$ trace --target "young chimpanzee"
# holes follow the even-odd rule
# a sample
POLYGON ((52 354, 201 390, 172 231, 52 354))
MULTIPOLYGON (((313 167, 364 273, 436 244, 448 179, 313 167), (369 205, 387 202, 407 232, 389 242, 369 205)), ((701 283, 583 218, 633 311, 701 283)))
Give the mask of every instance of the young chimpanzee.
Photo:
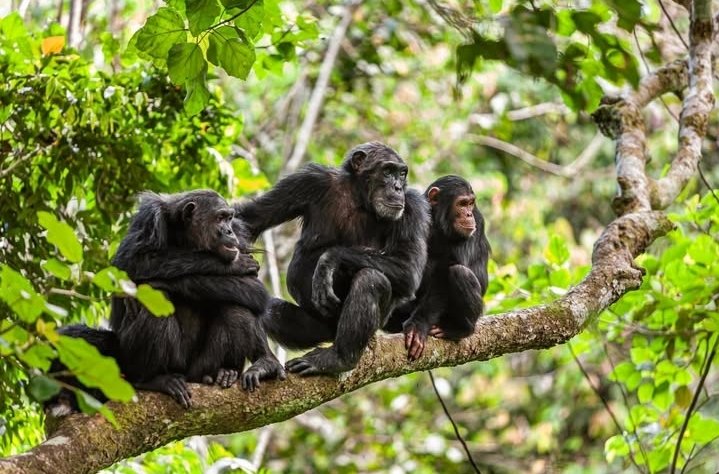
POLYGON ((487 289, 488 279, 487 267, 490 249, 484 230, 484 218, 475 205, 475 196, 470 184, 460 176, 445 176, 432 183, 424 193, 431 206, 432 222, 428 246, 428 259, 416 299, 401 306, 395 311, 384 329, 394 333, 403 330, 409 359, 416 360, 423 352, 427 335, 454 340, 458 340, 471 334, 474 330, 476 321, 484 313, 483 297, 487 289))
POLYGON ((262 379, 273 377, 284 378, 284 370, 268 347, 265 333, 258 318, 265 309, 269 296, 257 276, 258 263, 245 252, 247 243, 240 232, 242 225, 224 199, 215 192, 200 190, 170 195, 143 194, 137 211, 112 263, 126 272, 137 283, 146 283, 165 292, 175 307, 175 314, 166 318, 155 317, 137 301, 131 298, 113 297, 110 323, 112 332, 76 326, 67 329, 69 335, 82 337, 97 346, 101 353, 115 357, 127 379, 137 388, 167 393, 187 408, 190 404, 190 394, 185 381, 211 383, 229 387, 238 377, 247 358, 254 363, 242 376, 242 387, 253 391, 262 379))
POLYGON ((287 363, 287 370, 301 375, 334 374, 354 368, 374 332, 381 327, 394 307, 411 298, 419 285, 426 260, 426 240, 429 228, 429 211, 426 201, 415 191, 406 189, 407 166, 394 150, 378 142, 371 142, 352 148, 340 169, 311 164, 279 181, 273 189, 256 199, 235 205, 237 215, 247 224, 252 240, 266 229, 298 217, 302 219, 302 231, 288 269, 287 286, 297 304, 274 299, 262 321, 270 336, 289 348, 309 348, 325 341, 335 342, 331 348, 318 348, 287 363))

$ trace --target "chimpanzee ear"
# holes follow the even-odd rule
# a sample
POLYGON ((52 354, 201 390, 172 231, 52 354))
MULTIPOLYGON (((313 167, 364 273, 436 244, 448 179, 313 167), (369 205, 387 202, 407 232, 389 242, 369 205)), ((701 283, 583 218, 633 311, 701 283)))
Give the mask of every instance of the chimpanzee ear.
POLYGON ((431 205, 436 205, 438 202, 440 191, 441 190, 437 187, 434 187, 430 188, 427 194, 428 200, 431 205))
POLYGON ((353 171, 358 172, 363 163, 367 156, 367 155, 364 151, 358 150, 353 153, 350 159, 353 171))
POLYGON ((196 203, 194 202, 187 202, 189 203, 185 204, 182 210, 182 216, 184 221, 187 222, 191 221, 192 217, 193 214, 196 208, 196 203))

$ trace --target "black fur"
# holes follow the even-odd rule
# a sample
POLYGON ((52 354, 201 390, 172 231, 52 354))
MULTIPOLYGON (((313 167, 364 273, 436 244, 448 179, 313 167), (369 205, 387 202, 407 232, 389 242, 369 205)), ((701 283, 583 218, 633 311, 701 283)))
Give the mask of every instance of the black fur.
POLYGON ((308 348, 325 341, 334 341, 332 348, 317 348, 304 356, 287 362, 288 370, 304 375, 339 373, 353 368, 374 332, 383 325, 394 306, 412 298, 419 284, 426 259, 426 240, 429 229, 429 212, 427 203, 416 191, 406 189, 406 164, 392 149, 380 143, 374 142, 358 146, 349 152, 341 168, 329 168, 311 164, 279 181, 272 190, 256 199, 235 205, 237 215, 247 224, 251 240, 266 229, 296 218, 302 218, 302 231, 288 269, 287 286, 297 305, 280 300, 273 300, 263 322, 270 336, 288 348, 308 348))
POLYGON ((136 214, 112 262, 138 284, 146 283, 165 292, 176 309, 171 317, 155 317, 134 298, 113 297, 110 321, 112 332, 75 325, 60 332, 86 339, 105 354, 116 358, 124 375, 136 388, 166 393, 186 407, 190 406, 190 393, 185 382, 216 383, 227 388, 242 374, 243 389, 254 390, 262 379, 274 377, 285 378, 284 370, 270 350, 259 318, 270 298, 257 276, 258 264, 247 252, 247 231, 223 198, 213 191, 200 190, 169 195, 143 194, 136 214), (241 374, 247 358, 254 363, 241 374))
POLYGON ((428 246, 428 259, 417 295, 417 299, 401 306, 395 311, 384 329, 391 332, 405 331, 410 360, 415 359, 421 355, 427 335, 433 332, 444 338, 456 340, 466 337, 474 331, 476 321, 484 312, 483 297, 487 290, 488 280, 487 266, 491 247, 485 235, 484 218, 475 205, 472 211, 476 225, 475 233, 469 238, 458 236, 454 230, 453 203, 458 196, 474 195, 471 185, 460 176, 445 176, 432 183, 425 192, 425 199, 433 187, 440 188, 438 202, 431 206, 432 222, 428 246))

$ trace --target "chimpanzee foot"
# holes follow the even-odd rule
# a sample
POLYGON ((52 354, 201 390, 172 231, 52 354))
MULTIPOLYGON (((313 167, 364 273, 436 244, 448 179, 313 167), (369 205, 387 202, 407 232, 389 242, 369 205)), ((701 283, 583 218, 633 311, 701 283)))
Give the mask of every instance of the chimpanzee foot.
POLYGON ((191 407, 191 394, 185 380, 184 376, 177 374, 167 374, 163 375, 159 375, 148 381, 133 384, 136 389, 154 391, 167 394, 180 404, 187 409, 191 407))
POLYGON ((240 372, 235 369, 230 369, 220 368, 218 372, 217 376, 215 380, 216 384, 223 388, 228 388, 232 386, 237 380, 239 376, 240 372))
POLYGON ((287 370, 300 376, 323 375, 334 375, 352 369, 355 364, 344 362, 335 351, 333 348, 317 348, 302 356, 291 360, 286 363, 287 370))
POLYGON ((261 380, 274 379, 286 380, 286 372, 275 356, 269 357, 270 356, 261 358, 256 361, 243 373, 241 382, 243 389, 251 392, 258 388, 261 380))

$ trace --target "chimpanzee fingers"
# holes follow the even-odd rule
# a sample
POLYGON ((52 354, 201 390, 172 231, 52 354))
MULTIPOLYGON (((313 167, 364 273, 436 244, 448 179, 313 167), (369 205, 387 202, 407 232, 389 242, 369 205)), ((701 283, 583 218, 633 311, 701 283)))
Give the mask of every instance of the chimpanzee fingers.
POLYGON ((297 358, 287 362, 286 367, 289 372, 304 375, 307 370, 314 369, 314 365, 305 359, 303 358, 297 358))
POLYGON ((208 375, 204 375, 202 378, 202 383, 208 385, 212 385, 214 384, 214 380, 212 376, 208 375))
POLYGON ((287 374, 284 368, 280 365, 279 365, 276 371, 276 377, 280 380, 286 380, 287 376, 287 374))
POLYGON ((435 337, 441 337, 437 335, 439 334, 444 334, 444 330, 438 326, 435 325, 434 327, 433 325, 428 334, 435 337))
POLYGON ((422 354, 425 347, 425 338, 418 334, 417 334, 414 340, 414 344, 409 350, 409 359, 412 361, 417 360, 422 354))

